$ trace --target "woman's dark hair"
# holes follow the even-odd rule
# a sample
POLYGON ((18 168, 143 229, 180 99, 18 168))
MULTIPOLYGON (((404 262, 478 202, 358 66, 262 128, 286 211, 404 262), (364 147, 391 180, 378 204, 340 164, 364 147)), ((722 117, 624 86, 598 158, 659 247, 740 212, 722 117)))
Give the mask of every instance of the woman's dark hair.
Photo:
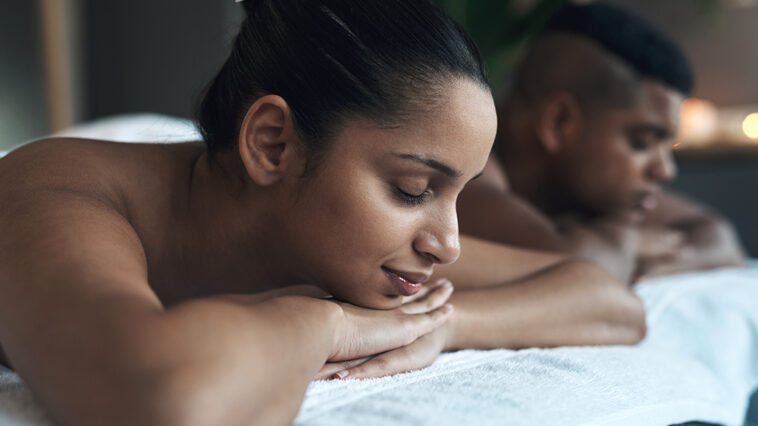
POLYGON ((367 118, 380 125, 393 126, 401 124, 416 112, 432 110, 438 103, 444 83, 453 77, 467 77, 485 88, 489 87, 481 58, 474 43, 460 27, 438 7, 428 0, 247 0, 242 3, 247 15, 227 60, 206 91, 198 112, 198 125, 211 155, 235 144, 241 123, 251 103, 267 94, 278 94, 289 104, 297 132, 311 152, 319 150, 340 124, 349 118, 367 118))

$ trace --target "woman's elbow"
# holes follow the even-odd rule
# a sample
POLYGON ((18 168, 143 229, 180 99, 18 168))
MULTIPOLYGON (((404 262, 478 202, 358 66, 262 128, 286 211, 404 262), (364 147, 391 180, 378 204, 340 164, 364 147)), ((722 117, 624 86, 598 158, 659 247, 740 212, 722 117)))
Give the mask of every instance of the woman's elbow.
POLYGON ((613 327, 616 329, 614 334, 618 337, 619 344, 624 344, 633 345, 639 343, 645 336, 647 332, 647 327, 644 307, 640 299, 632 291, 627 291, 627 295, 619 295, 617 302, 616 300, 617 310, 617 316, 613 321, 613 327))
POLYGON ((591 294, 595 322, 598 332, 597 338, 600 344, 612 345, 621 344, 632 345, 641 341, 645 336, 647 331, 645 311, 643 303, 629 287, 614 278, 602 268, 593 263, 581 260, 572 262, 576 268, 581 268, 585 278, 583 282, 591 288, 587 294, 591 294))

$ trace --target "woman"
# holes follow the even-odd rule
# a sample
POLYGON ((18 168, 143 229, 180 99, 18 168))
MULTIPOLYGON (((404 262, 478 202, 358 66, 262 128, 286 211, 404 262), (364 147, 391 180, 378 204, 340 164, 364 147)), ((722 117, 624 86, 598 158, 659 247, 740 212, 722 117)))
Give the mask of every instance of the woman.
POLYGON ((455 198, 467 181, 482 171, 495 134, 494 108, 481 63, 473 44, 452 21, 428 1, 257 1, 243 2, 247 15, 229 58, 208 89, 198 115, 206 142, 173 145, 121 144, 87 140, 46 140, 22 147, 1 160, 0 339, 11 364, 61 424, 277 424, 292 420, 308 383, 327 360, 357 359, 404 346, 440 326, 453 310, 444 303, 453 289, 446 283, 403 305, 406 297, 417 295, 436 264, 453 262, 458 256, 455 198), (315 284, 341 302, 294 296, 267 299, 241 296, 300 284, 315 284))
MULTIPOLYGON (((419 368, 430 363, 443 348, 503 346, 497 335, 461 329, 473 316, 463 316, 451 326, 450 282, 429 280, 435 264, 452 263, 459 255, 455 199, 467 182, 482 173, 496 130, 494 107, 478 52, 461 29, 428 0, 244 1, 247 14, 231 54, 205 94, 198 118, 205 142, 173 145, 121 144, 87 140, 44 140, 18 149, 0 161, 0 339, 12 365, 61 424, 277 424, 291 421, 313 376, 362 377, 419 368), (326 301, 305 285, 334 297, 326 301)), ((544 293, 567 270, 590 284, 608 279, 595 268, 553 256, 520 255, 506 269, 470 282, 515 281, 502 295, 529 281, 544 293), (543 269, 535 279, 521 279, 543 269)), ((461 297, 461 306, 480 305, 485 292, 461 297)), ((469 240, 474 255, 497 250, 469 240)), ((449 272, 469 276, 466 268, 449 272)))

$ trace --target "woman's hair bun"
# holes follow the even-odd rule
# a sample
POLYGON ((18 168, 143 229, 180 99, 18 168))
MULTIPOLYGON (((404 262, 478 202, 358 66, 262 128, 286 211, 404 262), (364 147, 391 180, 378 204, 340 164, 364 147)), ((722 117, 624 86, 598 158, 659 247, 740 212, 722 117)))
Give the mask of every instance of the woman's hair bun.
POLYGON ((247 15, 234 42, 231 54, 207 89, 198 111, 198 125, 211 153, 234 146, 238 140, 240 126, 250 105, 261 96, 271 94, 281 96, 290 108, 295 129, 305 146, 315 152, 326 147, 331 137, 350 119, 368 119, 382 126, 397 126, 405 123, 416 114, 431 111, 437 104, 443 85, 452 77, 466 77, 488 89, 484 67, 476 47, 464 31, 431 0, 242 0, 247 15))
POLYGON ((259 0, 235 0, 236 3, 240 3, 244 9, 246 14, 249 15, 253 12, 256 7, 258 7, 261 1, 259 0))

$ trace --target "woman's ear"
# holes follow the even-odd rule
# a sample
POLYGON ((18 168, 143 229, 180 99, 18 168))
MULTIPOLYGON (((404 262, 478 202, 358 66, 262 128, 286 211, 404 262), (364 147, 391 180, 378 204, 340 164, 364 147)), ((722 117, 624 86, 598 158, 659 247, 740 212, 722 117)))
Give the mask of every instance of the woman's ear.
POLYGON ((257 100, 248 110, 240 128, 239 137, 239 151, 242 162, 250 178, 259 185, 266 186, 273 184, 288 175, 298 175, 302 174, 305 164, 300 146, 301 142, 294 128, 290 108, 284 99, 276 95, 266 95, 257 100))
POLYGON ((547 153, 556 153, 564 149, 569 144, 576 139, 582 127, 584 118, 583 110, 573 95, 566 92, 560 92, 548 97, 542 104, 538 112, 537 127, 537 134, 541 144, 547 153))

